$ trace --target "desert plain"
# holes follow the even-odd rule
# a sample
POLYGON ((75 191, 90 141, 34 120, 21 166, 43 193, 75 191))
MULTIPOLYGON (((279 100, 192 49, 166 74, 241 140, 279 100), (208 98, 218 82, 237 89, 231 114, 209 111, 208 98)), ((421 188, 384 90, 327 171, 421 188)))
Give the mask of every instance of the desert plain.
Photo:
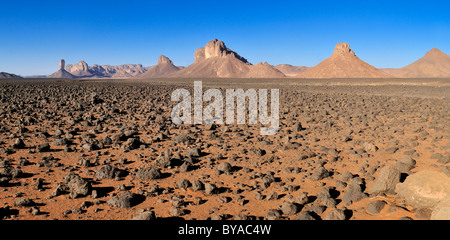
POLYGON ((450 100, 450 79, 373 78, 369 79, 292 79, 288 78, 244 79, 221 78, 202 79, 204 89, 280 89, 280 131, 274 135, 260 135, 260 124, 224 124, 177 125, 172 123, 170 116, 174 103, 170 98, 174 89, 185 88, 192 92, 194 79, 156 79, 0 79, 0 219, 126 219, 159 219, 172 218, 195 219, 287 219, 291 220, 440 219, 448 217, 448 200, 443 199, 448 188, 450 173, 450 100))

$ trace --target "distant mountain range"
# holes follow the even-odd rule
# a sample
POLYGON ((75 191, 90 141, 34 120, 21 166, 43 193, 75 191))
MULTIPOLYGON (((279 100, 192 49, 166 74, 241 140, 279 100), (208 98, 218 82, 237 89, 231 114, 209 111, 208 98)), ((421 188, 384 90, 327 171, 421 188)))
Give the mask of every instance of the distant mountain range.
POLYGON ((22 78, 21 76, 5 72, 0 72, 0 79, 7 78, 22 78))
MULTIPOLYGON (((157 65, 145 67, 140 64, 108 65, 102 65, 94 64, 90 67, 84 60, 74 64, 65 64, 64 60, 60 61, 58 71, 48 76, 50 78, 139 78, 143 79, 148 78, 282 78, 286 77, 295 78, 450 78, 450 56, 436 48, 432 49, 421 58, 414 62, 402 68, 387 68, 379 69, 359 59, 347 43, 340 43, 336 45, 332 55, 313 67, 301 66, 294 66, 287 64, 281 64, 274 66, 267 63, 259 63, 254 65, 234 51, 228 48, 223 41, 213 39, 204 46, 197 49, 194 53, 194 62, 187 67, 177 66, 167 57, 163 55, 159 57, 157 65)), ((0 78, 19 78, 22 77, 14 74, 1 72, 0 78)))

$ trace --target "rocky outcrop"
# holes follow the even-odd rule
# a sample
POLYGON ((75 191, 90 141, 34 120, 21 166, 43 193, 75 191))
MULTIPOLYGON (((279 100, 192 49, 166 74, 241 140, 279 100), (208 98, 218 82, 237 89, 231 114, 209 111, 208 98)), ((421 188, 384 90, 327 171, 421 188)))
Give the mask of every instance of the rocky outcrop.
POLYGON ((158 64, 172 64, 173 66, 173 62, 167 57, 163 55, 160 55, 159 59, 158 57, 158 64))
POLYGON ((64 70, 65 68, 65 60, 63 59, 61 59, 59 63, 59 70, 64 70))
POLYGON ((163 55, 161 55, 158 59, 158 64, 149 68, 145 73, 139 75, 137 78, 144 78, 142 79, 149 78, 161 78, 165 77, 170 74, 179 71, 181 68, 174 65, 172 61, 167 57, 163 55))
POLYGON ((285 77, 283 73, 266 63, 262 64, 253 65, 247 61, 248 60, 226 47, 225 43, 216 39, 213 39, 204 46, 196 50, 194 55, 194 63, 187 67, 175 73, 167 75, 167 77, 178 78, 251 78, 255 77, 262 78, 280 78, 285 77))
POLYGON ((62 58, 59 62, 59 70, 52 74, 46 77, 51 78, 55 78, 68 79, 72 79, 77 77, 73 75, 65 70, 65 60, 63 59, 62 58))
POLYGON ((144 67, 140 64, 126 64, 113 66, 111 65, 102 65, 94 64, 90 67, 85 61, 81 61, 74 65, 67 64, 66 68, 68 72, 76 77, 81 78, 128 78, 135 77, 147 71, 148 68, 144 67))
POLYGON ((130 78, 135 77, 147 71, 148 68, 144 67, 140 64, 128 64, 112 66, 110 65, 99 65, 95 64, 90 67, 90 71, 93 73, 93 77, 96 78, 130 78))
POLYGON ((91 77, 94 75, 90 70, 88 65, 85 61, 81 61, 74 65, 68 64, 66 68, 67 71, 74 75, 78 77, 91 77))
POLYGON ((385 72, 374 67, 363 61, 356 56, 353 50, 351 50, 348 43, 338 43, 335 48, 333 54, 328 58, 321 62, 317 65, 298 75, 295 77, 302 78, 390 78, 394 77, 385 72))

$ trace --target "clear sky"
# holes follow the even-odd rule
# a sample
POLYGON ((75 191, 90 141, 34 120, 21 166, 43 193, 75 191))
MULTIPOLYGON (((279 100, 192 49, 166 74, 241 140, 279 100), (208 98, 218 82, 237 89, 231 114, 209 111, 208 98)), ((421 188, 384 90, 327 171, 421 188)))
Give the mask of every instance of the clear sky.
POLYGON ((90 65, 95 64, 116 65, 130 63, 138 63, 148 66, 156 64, 159 55, 163 54, 172 59, 175 65, 186 66, 193 62, 195 50, 215 38, 224 41, 229 48, 237 52, 254 64, 266 61, 273 65, 284 63, 301 66, 313 66, 331 55, 336 43, 347 42, 361 59, 377 67, 402 67, 418 59, 435 46, 450 55, 450 1, 444 1, 300 1, 166 1, 78 1, 2 1, 0 9, 0 71, 24 75, 50 74, 57 70, 59 59, 64 58, 67 64, 74 64, 83 59, 90 65))

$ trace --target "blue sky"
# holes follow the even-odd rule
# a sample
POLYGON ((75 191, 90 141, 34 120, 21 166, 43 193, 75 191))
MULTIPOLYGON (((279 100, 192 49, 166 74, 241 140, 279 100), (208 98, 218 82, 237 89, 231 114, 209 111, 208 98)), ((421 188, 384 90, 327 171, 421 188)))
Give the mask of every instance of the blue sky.
POLYGON ((165 54, 177 65, 187 66, 193 62, 195 50, 215 38, 224 41, 228 47, 255 64, 264 60, 274 65, 284 63, 301 66, 313 66, 331 55, 336 43, 347 42, 361 59, 377 67, 402 67, 416 60, 435 46, 450 55, 450 3, 445 1, 248 1, 92 1, 77 0, 73 1, 3 1, 1 5, 0 24, 0 71, 9 72, 22 75, 49 74, 57 70, 59 59, 64 58, 67 63, 75 64, 82 59, 89 64, 114 64, 139 63, 147 66, 156 64, 159 55, 165 54))

